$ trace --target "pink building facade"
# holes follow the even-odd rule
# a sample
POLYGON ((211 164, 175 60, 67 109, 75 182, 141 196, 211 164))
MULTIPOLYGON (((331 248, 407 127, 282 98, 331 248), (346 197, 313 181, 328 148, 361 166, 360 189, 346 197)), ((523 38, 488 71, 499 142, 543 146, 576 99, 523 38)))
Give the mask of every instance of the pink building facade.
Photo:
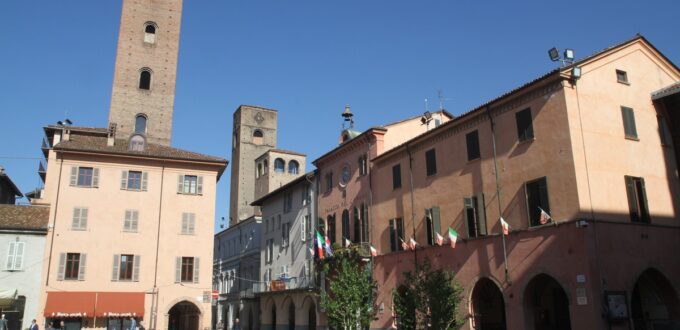
MULTIPOLYGON (((373 151, 367 176, 370 240, 381 254, 373 260, 374 276, 379 285, 378 316, 371 328, 386 329, 393 326, 391 291, 402 283, 403 273, 428 259, 435 266, 454 271, 458 282, 464 287, 464 297, 458 317, 466 329, 649 329, 680 326, 680 262, 669 252, 680 248, 678 165, 677 161, 678 89, 680 71, 643 37, 639 36, 567 66, 551 72, 446 123, 388 149, 373 151), (459 234, 455 248, 436 245, 437 234, 446 237, 450 227, 459 234), (401 242, 413 238, 418 244, 416 250, 403 251, 401 242), (501 236, 500 216, 511 226, 509 236, 501 236)), ((327 221, 329 214, 343 207, 343 200, 353 198, 352 190, 332 189, 324 194, 324 174, 355 162, 356 154, 335 152, 332 165, 317 161, 322 182, 319 198, 319 216, 327 221)))

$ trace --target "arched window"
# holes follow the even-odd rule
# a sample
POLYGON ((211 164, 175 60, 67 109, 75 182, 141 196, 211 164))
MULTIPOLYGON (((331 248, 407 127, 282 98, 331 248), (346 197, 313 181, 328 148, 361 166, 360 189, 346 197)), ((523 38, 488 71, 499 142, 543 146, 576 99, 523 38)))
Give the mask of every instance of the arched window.
POLYGON ((261 130, 257 129, 253 131, 253 144, 260 145, 263 143, 263 133, 261 130))
POLYGON ((149 44, 153 44, 155 43, 156 31, 157 27, 155 23, 153 22, 147 22, 146 24, 145 22, 144 33, 144 42, 149 44))
POLYGON ((293 160, 289 162, 288 169, 288 173, 293 174, 298 174, 299 170, 299 165, 297 161, 293 160))
POLYGON ((147 120, 146 116, 140 114, 136 116, 135 121, 135 133, 140 134, 145 134, 146 132, 146 126, 147 120))
POLYGON ((275 172, 282 173, 284 172, 285 168, 285 163, 281 158, 277 158, 275 161, 275 172))
POLYGON ((139 85, 139 89, 148 90, 150 89, 151 79, 151 72, 147 69, 143 69, 140 74, 139 85))

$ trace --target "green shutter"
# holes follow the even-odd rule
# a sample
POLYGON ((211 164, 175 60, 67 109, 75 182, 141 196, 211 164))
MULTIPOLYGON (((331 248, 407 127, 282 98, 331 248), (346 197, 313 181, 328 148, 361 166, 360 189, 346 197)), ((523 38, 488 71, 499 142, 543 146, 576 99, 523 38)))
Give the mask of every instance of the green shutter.
POLYGON ((636 139, 638 138, 635 121, 634 112, 632 108, 625 107, 621 107, 622 115, 624 123, 624 129, 626 138, 631 138, 636 139))
POLYGON ((629 211, 632 221, 640 221, 638 214, 637 205, 638 205, 635 191, 635 187, 633 177, 629 176, 625 176, 625 181, 628 200, 629 207, 629 211))
POLYGON ((641 199, 640 203, 643 209, 641 211, 641 217, 642 221, 649 222, 650 222, 650 217, 648 203, 646 193, 646 189, 645 185, 644 178, 639 178, 641 186, 641 194, 640 199, 641 199))
POLYGON ((441 226, 440 213, 440 209, 438 206, 434 206, 431 210, 431 214, 433 225, 434 233, 438 233, 441 234, 441 226))
POLYGON ((479 234, 482 235, 487 235, 487 227, 485 211, 485 204, 484 197, 483 193, 481 193, 476 196, 476 205, 477 223, 479 230, 479 234))

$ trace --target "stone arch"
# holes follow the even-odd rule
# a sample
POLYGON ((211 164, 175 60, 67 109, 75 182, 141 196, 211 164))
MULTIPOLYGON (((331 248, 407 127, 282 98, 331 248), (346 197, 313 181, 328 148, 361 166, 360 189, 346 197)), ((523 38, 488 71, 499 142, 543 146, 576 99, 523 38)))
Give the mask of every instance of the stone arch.
POLYGON ((571 323, 569 298, 565 289, 554 277, 544 273, 541 273, 532 277, 524 287, 522 300, 524 312, 525 324, 525 329, 530 330, 571 330, 571 323))
POLYGON ((203 328, 203 324, 202 317, 205 311, 201 306, 202 304, 195 300, 189 297, 181 297, 174 300, 169 304, 166 307, 164 315, 166 328, 170 330, 198 330, 203 328))
POLYGON ((680 323, 680 301, 676 290, 668 278, 664 273, 655 268, 648 268, 639 274, 631 291, 630 308, 634 329, 644 329, 670 328, 675 324, 680 323))
POLYGON ((502 287, 495 279, 488 277, 478 277, 475 281, 469 293, 469 304, 471 319, 471 329, 480 329, 484 330, 488 329, 501 330, 507 329, 506 322, 506 316, 505 299, 502 287))
POLYGON ((309 330, 313 330, 317 328, 319 316, 317 312, 317 304, 312 296, 308 295, 305 295, 300 306, 301 306, 301 312, 305 318, 305 322, 309 330))
POLYGON ((280 173, 284 173, 285 171, 285 161, 281 158, 276 158, 274 162, 274 168, 275 172, 280 173))
POLYGON ((150 90, 152 79, 153 72, 150 68, 146 67, 144 67, 139 70, 139 83, 138 88, 142 90, 150 90))

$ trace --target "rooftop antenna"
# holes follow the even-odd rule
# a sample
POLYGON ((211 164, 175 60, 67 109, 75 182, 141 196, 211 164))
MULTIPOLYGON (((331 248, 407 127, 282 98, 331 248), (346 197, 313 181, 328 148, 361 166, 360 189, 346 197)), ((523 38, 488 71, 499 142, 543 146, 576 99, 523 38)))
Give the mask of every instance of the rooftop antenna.
POLYGON ((444 102, 449 99, 444 97, 444 95, 442 89, 438 89, 437 94, 438 92, 439 106, 439 111, 441 111, 445 110, 444 106, 444 102))
POLYGON ((350 106, 347 104, 344 109, 342 116, 344 119, 342 127, 343 127, 343 131, 345 128, 346 130, 345 123, 349 122, 349 127, 347 128, 351 129, 355 126, 354 125, 353 115, 350 109, 350 106))
POLYGON ((225 217, 221 217, 221 219, 220 228, 223 229, 225 225, 224 223, 225 221, 225 217))

